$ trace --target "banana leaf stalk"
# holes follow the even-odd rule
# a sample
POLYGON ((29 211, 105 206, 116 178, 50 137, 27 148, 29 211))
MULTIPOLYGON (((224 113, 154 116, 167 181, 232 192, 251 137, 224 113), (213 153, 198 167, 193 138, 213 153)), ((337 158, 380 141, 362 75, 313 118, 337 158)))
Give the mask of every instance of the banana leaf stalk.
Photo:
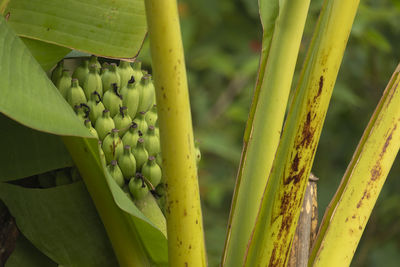
POLYGON ((400 147, 400 65, 398 65, 388 84, 382 97, 362 137, 339 187, 326 212, 320 227, 316 242, 309 261, 309 266, 349 266, 362 234, 384 183, 400 147))
POLYGON ((308 177, 310 173, 320 135, 334 85, 353 21, 355 16, 359 1, 353 0, 327 0, 324 4, 306 59, 292 103, 289 110, 282 136, 264 194, 253 232, 249 243, 244 266, 286 266, 303 199, 308 177))
POLYGON ((154 81, 156 89, 156 100, 158 109, 161 147, 163 158, 163 173, 166 179, 166 210, 169 266, 206 266, 206 255, 204 241, 203 226, 199 190, 193 133, 183 49, 179 21, 177 4, 176 0, 157 1, 153 0, 146 0, 145 3, 149 32, 151 53, 154 73, 154 81))
POLYGON ((243 261, 246 250, 246 246, 256 219, 258 209, 276 151, 279 141, 292 80, 310 0, 297 0, 295 1, 268 1, 261 1, 260 6, 262 23, 264 28, 263 47, 260 64, 259 75, 244 139, 244 145, 232 204, 222 265, 227 266, 236 266, 243 261))
POLYGON ((99 156, 97 140, 79 137, 63 136, 63 141, 70 153, 84 181, 104 225, 120 266, 124 267, 145 266, 150 266, 150 261, 134 226, 131 222, 130 216, 119 208, 115 202, 104 176, 104 170, 101 162, 99 156))

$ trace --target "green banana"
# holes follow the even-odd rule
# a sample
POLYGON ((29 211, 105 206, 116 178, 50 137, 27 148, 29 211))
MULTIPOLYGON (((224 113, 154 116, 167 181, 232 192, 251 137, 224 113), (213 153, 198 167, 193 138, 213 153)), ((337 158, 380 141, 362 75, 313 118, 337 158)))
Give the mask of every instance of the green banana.
POLYGON ((110 114, 112 118, 113 117, 119 112, 119 108, 123 105, 122 99, 122 95, 119 94, 118 89, 118 85, 115 83, 112 84, 112 89, 105 92, 103 98, 103 103, 106 108, 110 110, 110 114))
POLYGON ((134 76, 132 76, 130 80, 128 82, 127 86, 122 88, 121 90, 121 94, 123 97, 123 105, 127 107, 128 107, 128 113, 131 118, 135 118, 138 109, 139 103, 139 92, 138 85, 135 81, 134 76))
POLYGON ((138 128, 139 131, 144 135, 146 134, 148 129, 148 125, 145 119, 145 112, 139 112, 136 117, 133 121, 134 122, 137 124, 138 128))
POLYGON ((143 199, 149 192, 149 190, 145 183, 141 174, 140 173, 136 173, 135 177, 132 177, 129 182, 129 188, 130 192, 134 199, 143 199))
POLYGON ((131 148, 129 145, 125 145, 124 148, 123 154, 118 158, 118 163, 125 179, 125 180, 129 181, 129 179, 135 175, 136 171, 136 162, 135 158, 131 152, 131 148))
POLYGON ((97 70, 97 68, 96 64, 93 64, 89 66, 89 72, 86 76, 83 85, 83 89, 85 93, 87 99, 89 99, 91 95, 94 91, 96 91, 102 96, 103 94, 102 81, 100 76, 97 70))
POLYGON ((127 132, 123 135, 122 140, 123 144, 128 145, 132 148, 135 148, 137 144, 137 142, 140 136, 139 137, 139 132, 136 123, 132 122, 127 132))
POLYGON ((148 128, 147 134, 144 137, 145 143, 145 147, 149 155, 149 156, 153 156, 155 157, 160 151, 160 140, 158 136, 156 136, 155 131, 155 127, 151 125, 148 128))
POLYGON ((108 166, 107 164, 107 169, 109 173, 116 182, 121 188, 124 186, 124 180, 122 172, 118 165, 117 161, 116 160, 112 160, 108 166))
POLYGON ((87 129, 88 129, 92 136, 97 137, 95 138, 99 139, 97 132, 92 126, 91 121, 88 119, 87 118, 84 122, 85 125, 87 129))
POLYGON ((83 105, 75 105, 74 108, 75 113, 76 113, 78 118, 84 123, 84 122, 87 118, 86 117, 87 114, 82 106, 83 105))
POLYGON ((132 152, 136 160, 136 167, 137 171, 141 171, 142 167, 146 162, 148 158, 148 153, 145 148, 144 143, 144 139, 139 137, 136 147, 132 148, 132 152))
POLYGON ((63 70, 62 75, 59 79, 56 85, 64 99, 66 99, 68 90, 71 86, 71 84, 72 80, 68 70, 63 70))
POLYGON ((155 187, 161 182, 162 174, 161 168, 157 164, 154 156, 150 156, 146 162, 142 167, 142 169, 141 171, 144 177, 149 180, 151 184, 155 187))
POLYGON ((146 121, 148 125, 151 125, 156 126, 157 120, 158 119, 157 108, 156 104, 154 104, 150 110, 146 113, 145 118, 146 121))
POLYGON ((105 92, 111 89, 113 89, 112 84, 116 83, 119 89, 121 85, 121 79, 119 74, 117 71, 117 66, 115 63, 111 63, 109 67, 109 71, 105 70, 101 77, 102 80, 103 90, 105 92))
POLYGON ((136 60, 130 65, 132 66, 134 79, 139 82, 143 76, 143 74, 141 68, 141 62, 140 60, 136 60))
POLYGON ((55 178, 52 172, 46 172, 48 173, 43 173, 38 175, 38 177, 39 185, 43 188, 50 188, 55 186, 55 178))
POLYGON ((140 111, 147 112, 152 106, 154 102, 155 93, 155 89, 153 84, 151 80, 151 75, 144 75, 140 81, 139 92, 140 97, 139 98, 139 104, 138 111, 140 111))
POLYGON ((51 77, 52 82, 55 84, 57 84, 59 79, 61 78, 63 71, 64 65, 64 61, 62 60, 58 62, 57 65, 52 72, 51 77))
POLYGON ((130 63, 126 61, 122 61, 122 59, 120 62, 117 70, 120 76, 120 78, 121 88, 125 87, 133 75, 134 73, 134 71, 130 65, 130 63))
POLYGON ((98 60, 97 56, 92 55, 89 60, 89 66, 93 64, 94 64, 98 67, 97 68, 98 73, 100 73, 101 65, 98 60))
POLYGON ((116 115, 115 115, 113 119, 115 124, 115 129, 116 127, 119 131, 119 136, 121 137, 128 131, 129 127, 132 123, 132 119, 131 118, 127 113, 127 107, 125 106, 121 107, 120 108, 120 112, 116 115))
POLYGON ((87 103, 86 98, 82 88, 79 85, 79 83, 77 79, 72 79, 71 87, 68 89, 67 94, 67 101, 73 108, 77 105, 79 105, 82 103, 87 103))
POLYGON ((119 156, 123 155, 123 144, 118 134, 118 129, 113 128, 115 129, 112 129, 110 134, 105 137, 102 144, 102 148, 104 152, 107 164, 108 163, 109 163, 113 160, 117 160, 119 156))
POLYGON ((102 67, 100 73, 102 76, 104 72, 109 71, 109 65, 111 65, 107 62, 104 62, 102 65, 102 67))
POLYGON ((103 165, 105 166, 107 165, 104 152, 102 149, 102 141, 100 140, 98 140, 98 147, 99 151, 100 159, 103 165))
POLYGON ((89 100, 87 104, 90 109, 89 117, 92 123, 95 125, 98 118, 102 115, 103 111, 105 108, 101 100, 100 94, 96 91, 94 91, 91 95, 89 100))
POLYGON ((76 68, 72 75, 72 78, 74 78, 78 79, 79 83, 80 84, 84 84, 85 79, 89 72, 89 60, 84 60, 81 65, 76 68))
POLYGON ((58 186, 70 184, 72 182, 68 172, 67 171, 63 169, 56 172, 55 179, 55 185, 58 186))
POLYGON ((108 133, 110 133, 113 128, 115 128, 115 125, 113 120, 110 116, 110 113, 108 109, 104 109, 101 117, 99 117, 96 121, 95 125, 95 129, 97 132, 100 140, 104 140, 104 139, 108 133))

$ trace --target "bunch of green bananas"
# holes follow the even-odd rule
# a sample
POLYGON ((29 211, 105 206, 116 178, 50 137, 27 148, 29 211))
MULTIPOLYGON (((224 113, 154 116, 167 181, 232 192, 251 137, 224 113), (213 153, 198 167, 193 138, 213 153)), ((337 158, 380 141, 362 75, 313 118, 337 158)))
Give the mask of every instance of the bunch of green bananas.
POLYGON ((99 146, 101 158, 109 173, 125 193, 134 201, 142 199, 151 193, 157 198, 162 210, 165 199, 165 193, 162 175, 162 163, 157 121, 157 110, 155 102, 155 91, 151 76, 141 69, 141 61, 135 61, 132 65, 125 61, 120 61, 119 64, 105 62, 101 65, 97 57, 93 56, 85 61, 72 72, 63 69, 63 62, 58 63, 50 78, 93 136, 99 139, 99 146))

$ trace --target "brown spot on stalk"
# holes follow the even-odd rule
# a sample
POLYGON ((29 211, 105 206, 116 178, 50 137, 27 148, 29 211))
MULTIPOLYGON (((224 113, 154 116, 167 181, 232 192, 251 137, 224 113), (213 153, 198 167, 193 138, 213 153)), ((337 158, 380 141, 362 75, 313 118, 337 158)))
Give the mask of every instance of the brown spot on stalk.
POLYGON ((302 134, 302 139, 300 143, 296 148, 299 149, 300 146, 305 147, 303 146, 308 146, 311 144, 314 133, 314 129, 311 128, 311 117, 310 110, 307 114, 305 123, 303 127, 302 134))
POLYGON ((187 211, 188 210, 184 209, 184 216, 187 216, 187 211))
POLYGON ((324 82, 324 78, 321 74, 319 82, 319 87, 317 95, 318 98, 322 92, 322 90, 324 82))

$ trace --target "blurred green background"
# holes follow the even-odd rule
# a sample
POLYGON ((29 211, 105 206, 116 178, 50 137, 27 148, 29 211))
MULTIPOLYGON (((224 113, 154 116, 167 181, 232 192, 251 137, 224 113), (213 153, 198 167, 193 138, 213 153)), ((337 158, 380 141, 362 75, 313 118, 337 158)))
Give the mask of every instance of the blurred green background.
MULTIPOLYGON (((233 190, 242 147, 242 138, 253 93, 258 65, 262 31, 259 21, 257 0, 187 0, 179 2, 179 6, 191 98, 193 120, 196 138, 200 143, 202 158, 199 169, 199 175, 208 254, 210 267, 218 266, 222 253, 233 190)), ((400 59, 400 0, 370 0, 361 1, 335 87, 323 130, 312 171, 319 178, 318 187, 319 214, 321 218, 343 175, 361 136, 387 83, 400 59)), ((400 258, 400 166, 398 158, 394 164, 365 231, 351 266, 399 266, 400 258)), ((311 4, 295 75, 294 88, 323 0, 313 0, 311 4)), ((140 55, 145 65, 150 66, 148 45, 145 45, 140 55)))

